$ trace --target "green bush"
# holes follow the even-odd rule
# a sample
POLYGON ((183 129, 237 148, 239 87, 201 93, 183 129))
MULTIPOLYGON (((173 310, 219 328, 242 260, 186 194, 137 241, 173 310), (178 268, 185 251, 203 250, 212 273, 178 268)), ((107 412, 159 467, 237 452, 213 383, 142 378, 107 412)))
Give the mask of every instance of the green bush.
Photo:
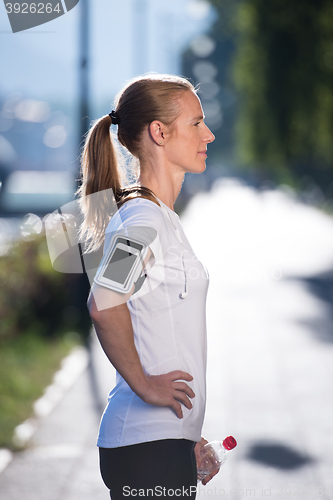
POLYGON ((91 324, 86 305, 88 290, 88 279, 82 275, 58 273, 52 268, 45 237, 39 237, 31 241, 19 241, 12 246, 8 254, 0 257, 0 344, 12 339, 31 334, 49 337, 53 337, 63 333, 67 330, 74 330, 86 337, 91 324))
POLYGON ((80 339, 72 332, 55 338, 49 339, 31 333, 27 335, 23 335, 16 339, 8 340, 1 345, 0 354, 0 448, 4 447, 14 449, 18 446, 12 440, 15 427, 33 415, 33 402, 42 395, 45 387, 51 383, 54 373, 59 369, 61 360, 67 355, 72 347, 80 343, 80 339))

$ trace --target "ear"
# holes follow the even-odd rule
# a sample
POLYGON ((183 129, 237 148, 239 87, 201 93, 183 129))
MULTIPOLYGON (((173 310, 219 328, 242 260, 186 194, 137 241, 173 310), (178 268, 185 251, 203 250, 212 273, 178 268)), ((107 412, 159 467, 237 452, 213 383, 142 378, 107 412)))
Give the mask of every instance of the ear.
POLYGON ((149 124, 149 132, 150 136, 155 143, 160 146, 164 144, 166 128, 164 124, 157 120, 155 120, 149 124))

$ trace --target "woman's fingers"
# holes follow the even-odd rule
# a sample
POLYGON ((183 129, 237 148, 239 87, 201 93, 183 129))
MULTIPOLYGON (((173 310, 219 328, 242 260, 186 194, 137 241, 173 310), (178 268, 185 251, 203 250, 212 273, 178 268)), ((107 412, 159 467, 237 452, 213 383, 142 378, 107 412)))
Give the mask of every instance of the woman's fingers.
POLYGON ((191 409, 193 406, 191 402, 188 398, 184 393, 179 391, 175 391, 174 396, 174 398, 184 404, 184 406, 188 408, 189 409, 191 409))
POLYGON ((174 410, 178 418, 181 419, 183 418, 183 414, 181 406, 182 405, 175 400, 174 399, 174 403, 171 406, 174 410))
POLYGON ((151 375, 147 377, 149 381, 149 391, 144 398, 146 402, 160 406, 170 406, 175 412, 178 418, 183 418, 182 404, 188 409, 192 409, 192 404, 189 398, 195 397, 194 391, 190 388, 186 382, 180 380, 192 381, 193 377, 188 373, 180 370, 176 370, 165 374, 157 375, 151 375))
POLYGON ((193 390, 184 382, 174 382, 174 388, 179 391, 183 391, 186 395, 192 398, 195 397, 195 394, 193 390))
POLYGON ((166 375, 170 377, 173 381, 179 380, 183 379, 182 380, 192 381, 193 379, 192 375, 189 374, 189 373, 179 370, 173 370, 175 371, 168 372, 166 375))
MULTIPOLYGON (((194 398, 195 394, 191 387, 189 387, 185 382, 181 382, 177 380, 183 380, 192 381, 193 377, 188 373, 180 370, 176 370, 167 374, 173 382, 173 386, 176 391, 174 394, 174 398, 184 404, 185 408, 191 409, 193 406, 189 398, 194 398)), ((180 407, 181 415, 181 419, 183 415, 180 407)))
POLYGON ((209 475, 205 477, 202 481, 202 484, 205 485, 219 472, 220 468, 216 470, 209 475))

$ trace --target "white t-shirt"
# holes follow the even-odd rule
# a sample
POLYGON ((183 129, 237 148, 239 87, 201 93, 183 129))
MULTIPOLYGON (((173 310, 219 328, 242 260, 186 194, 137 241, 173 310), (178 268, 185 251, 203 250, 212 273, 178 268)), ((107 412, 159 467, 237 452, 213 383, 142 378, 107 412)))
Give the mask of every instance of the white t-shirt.
POLYGON ((116 385, 109 395, 108 403, 101 420, 97 446, 110 448, 169 438, 185 438, 196 442, 200 441, 205 410, 206 392, 205 380, 206 370, 206 300, 209 278, 206 270, 196 257, 185 235, 177 214, 159 200, 161 207, 152 201, 141 198, 136 198, 125 203, 111 220, 107 229, 104 252, 108 243, 107 234, 131 226, 147 226, 156 230, 158 236, 150 246, 153 255, 151 267, 147 266, 147 277, 142 288, 127 303, 130 312, 133 328, 135 345, 145 373, 149 375, 163 374, 175 370, 184 370, 193 376, 192 382, 186 382, 194 391, 195 397, 191 399, 193 407, 189 410, 182 404, 183 418, 179 419, 172 408, 156 406, 146 403, 135 394, 118 372, 116 378, 116 385), (186 299, 181 299, 179 295, 184 292, 185 284, 185 264, 188 292, 186 299))

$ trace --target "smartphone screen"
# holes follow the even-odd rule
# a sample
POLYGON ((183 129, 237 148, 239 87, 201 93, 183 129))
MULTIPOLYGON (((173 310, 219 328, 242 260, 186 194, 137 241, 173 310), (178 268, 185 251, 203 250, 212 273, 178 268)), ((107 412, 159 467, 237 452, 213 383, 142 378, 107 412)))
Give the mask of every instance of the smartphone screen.
POLYGON ((124 286, 136 262, 139 257, 137 251, 142 251, 143 245, 140 244, 125 238, 119 237, 116 242, 115 249, 112 253, 111 257, 107 264, 103 273, 103 277, 124 286), (132 247, 136 251, 134 252, 130 251, 132 247), (124 249, 126 246, 129 250, 124 249))
POLYGON ((124 285, 139 255, 127 252, 117 247, 113 253, 112 257, 108 263, 102 276, 117 283, 124 285))

